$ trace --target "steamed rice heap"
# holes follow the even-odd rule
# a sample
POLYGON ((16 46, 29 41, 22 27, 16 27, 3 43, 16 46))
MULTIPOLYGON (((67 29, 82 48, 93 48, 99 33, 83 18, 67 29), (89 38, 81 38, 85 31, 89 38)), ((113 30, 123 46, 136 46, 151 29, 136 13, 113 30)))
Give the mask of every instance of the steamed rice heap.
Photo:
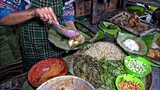
POLYGON ((96 58, 99 60, 104 57, 108 59, 106 60, 123 60, 124 59, 126 55, 123 53, 121 49, 112 43, 108 42, 96 42, 95 44, 85 51, 86 56, 87 55, 90 55, 91 57, 96 58))
POLYGON ((130 39, 126 39, 123 43, 125 47, 126 47, 131 51, 139 51, 140 50, 139 46, 134 40, 130 39))

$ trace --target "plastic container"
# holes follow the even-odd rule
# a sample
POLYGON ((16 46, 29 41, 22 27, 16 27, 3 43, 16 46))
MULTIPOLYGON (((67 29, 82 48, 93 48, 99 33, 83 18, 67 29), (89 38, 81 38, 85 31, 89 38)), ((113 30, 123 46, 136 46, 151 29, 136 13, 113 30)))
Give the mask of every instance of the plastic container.
POLYGON ((116 86, 118 90, 120 90, 118 86, 119 84, 122 80, 123 79, 127 81, 127 82, 132 81, 137 82, 142 88, 142 90, 145 90, 145 86, 141 80, 131 75, 127 74, 123 74, 119 75, 116 79, 116 86))
MULTIPOLYGON (((127 72, 127 73, 139 78, 142 78, 149 74, 151 71, 151 67, 149 63, 148 64, 147 60, 141 57, 135 57, 127 56, 126 58, 125 56, 124 65, 125 69, 127 72), (135 59, 141 62, 145 67, 146 72, 144 73, 139 73, 132 70, 131 71, 131 67, 130 69, 126 63, 126 61, 133 60, 131 59, 135 59)), ((135 70, 137 68, 135 65, 135 70)))

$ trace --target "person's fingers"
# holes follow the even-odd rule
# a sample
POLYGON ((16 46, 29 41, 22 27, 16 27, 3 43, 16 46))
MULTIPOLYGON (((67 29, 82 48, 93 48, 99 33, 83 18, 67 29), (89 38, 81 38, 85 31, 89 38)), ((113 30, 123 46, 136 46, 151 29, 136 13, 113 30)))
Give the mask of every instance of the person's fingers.
POLYGON ((48 17, 48 19, 47 23, 51 24, 53 19, 49 10, 49 7, 45 7, 45 10, 48 17))
POLYGON ((41 12, 43 15, 45 20, 48 20, 49 19, 47 14, 47 10, 46 12, 45 8, 41 8, 41 12))
POLYGON ((37 15, 38 13, 39 18, 45 22, 48 22, 49 20, 49 16, 46 14, 48 14, 46 9, 44 8, 38 8, 36 11, 37 15))
POLYGON ((48 7, 45 7, 44 9, 46 14, 48 18, 48 19, 52 19, 52 17, 49 11, 48 7))
POLYGON ((36 11, 36 15, 41 18, 43 18, 44 17, 42 13, 41 12, 40 8, 37 8, 36 11))
POLYGON ((36 12, 40 19, 50 24, 52 23, 52 19, 58 26, 59 24, 59 23, 56 16, 51 7, 44 7, 42 8, 38 8, 37 7, 36 12))
POLYGON ((52 21, 50 18, 47 22, 47 23, 52 24, 53 19, 52 21))
POLYGON ((48 9, 50 13, 50 14, 57 25, 59 25, 59 23, 56 16, 51 7, 48 8, 48 9))
POLYGON ((47 20, 44 15, 43 12, 42 8, 38 8, 37 10, 36 8, 36 12, 39 18, 44 21, 48 21, 47 20))

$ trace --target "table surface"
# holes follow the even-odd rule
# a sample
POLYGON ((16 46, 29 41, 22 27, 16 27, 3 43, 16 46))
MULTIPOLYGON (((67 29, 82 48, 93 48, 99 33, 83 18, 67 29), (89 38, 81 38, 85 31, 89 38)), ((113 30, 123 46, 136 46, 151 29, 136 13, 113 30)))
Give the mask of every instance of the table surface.
MULTIPOLYGON (((27 77, 27 73, 28 72, 24 73, 15 77, 14 77, 11 79, 5 82, 0 84, 0 90, 13 90, 11 89, 15 90, 34 90, 27 84, 26 85, 27 81, 26 83, 27 77), (25 89, 24 88, 22 89, 22 85, 23 87, 25 82, 26 87, 25 85, 25 89)), ((160 68, 154 67, 152 65, 152 73, 151 71, 152 75, 153 78, 152 79, 152 82, 153 80, 150 90, 160 90, 160 68)), ((88 24, 88 28, 89 27, 92 29, 96 29, 92 31, 95 32, 99 29, 94 25, 93 26, 93 27, 90 25, 86 22, 85 24, 87 25, 88 24)))

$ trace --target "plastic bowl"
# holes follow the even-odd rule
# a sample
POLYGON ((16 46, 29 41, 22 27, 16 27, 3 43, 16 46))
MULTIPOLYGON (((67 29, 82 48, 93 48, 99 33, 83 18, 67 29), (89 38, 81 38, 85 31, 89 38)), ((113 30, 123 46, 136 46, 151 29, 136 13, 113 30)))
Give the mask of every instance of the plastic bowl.
POLYGON ((139 15, 143 15, 146 11, 146 8, 142 6, 132 5, 134 6, 130 6, 126 8, 126 12, 130 13, 131 14, 137 13, 135 14, 139 15))
MULTIPOLYGON (((127 56, 126 58, 125 56, 124 65, 125 69, 127 72, 127 73, 139 78, 142 78, 149 74, 151 71, 151 67, 149 63, 148 63, 146 59, 138 56, 139 57, 135 57, 127 56), (145 67, 146 72, 144 73, 134 72, 136 71, 131 70, 131 67, 130 69, 126 63, 126 61, 133 60, 131 59, 135 59, 141 62, 145 67)), ((135 70, 137 68, 139 68, 135 66, 135 70)), ((138 65, 137 63, 136 65, 138 65)))
POLYGON ((81 78, 76 76, 67 75, 65 76, 59 76, 51 79, 47 81, 37 88, 36 90, 64 90, 62 89, 66 90, 64 88, 68 89, 67 90, 71 89, 69 90, 96 90, 90 83, 81 78))
POLYGON ((121 79, 125 79, 127 81, 133 81, 138 83, 142 88, 142 90, 145 90, 145 87, 142 81, 139 79, 131 75, 127 74, 121 74, 123 75, 119 75, 116 79, 116 86, 118 90, 120 90, 118 86, 118 84, 123 80, 121 79))
POLYGON ((49 58, 45 60, 42 60, 36 64, 32 67, 28 74, 28 80, 30 84, 34 87, 38 87, 39 86, 46 81, 54 77, 62 75, 66 75, 68 70, 67 69, 67 65, 65 61, 59 58, 49 58))

